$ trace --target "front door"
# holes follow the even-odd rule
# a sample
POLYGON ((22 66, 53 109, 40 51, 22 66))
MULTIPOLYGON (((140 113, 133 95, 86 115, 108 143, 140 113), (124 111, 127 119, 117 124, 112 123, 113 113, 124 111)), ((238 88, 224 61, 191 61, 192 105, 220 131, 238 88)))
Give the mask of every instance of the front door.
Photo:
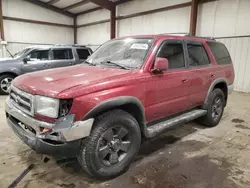
POLYGON ((146 104, 146 111, 148 123, 152 121, 167 117, 186 110, 190 108, 190 104, 188 99, 190 83, 190 72, 186 68, 187 62, 184 53, 184 48, 182 40, 168 40, 163 42, 156 55, 158 57, 167 58, 169 63, 169 69, 161 74, 156 75, 150 74, 147 79, 150 81, 147 83, 146 104))
POLYGON ((202 43, 200 42, 189 41, 185 41, 185 45, 188 53, 188 65, 191 75, 190 98, 190 100, 192 107, 202 106, 204 102, 208 91, 210 86, 214 79, 213 69, 206 51, 202 43))
POLYGON ((22 64, 22 69, 23 73, 25 73, 37 71, 51 68, 49 53, 50 49, 36 49, 32 51, 24 58, 23 66, 22 64))

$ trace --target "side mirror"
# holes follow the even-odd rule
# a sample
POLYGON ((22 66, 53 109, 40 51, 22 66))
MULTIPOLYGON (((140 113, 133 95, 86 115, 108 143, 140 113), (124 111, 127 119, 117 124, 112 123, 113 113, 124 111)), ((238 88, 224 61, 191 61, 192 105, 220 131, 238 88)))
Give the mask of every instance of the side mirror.
POLYGON ((30 58, 26 57, 23 59, 23 61, 26 65, 29 60, 30 62, 30 58))
POLYGON ((168 70, 168 59, 164 58, 157 57, 154 64, 154 68, 152 69, 152 73, 155 74, 159 74, 163 72, 164 71, 168 70))

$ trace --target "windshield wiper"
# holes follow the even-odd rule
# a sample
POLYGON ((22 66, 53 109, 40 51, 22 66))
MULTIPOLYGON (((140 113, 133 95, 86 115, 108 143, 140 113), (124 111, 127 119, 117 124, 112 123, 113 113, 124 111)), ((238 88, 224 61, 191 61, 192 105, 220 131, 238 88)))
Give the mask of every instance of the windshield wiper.
POLYGON ((109 65, 107 64, 114 65, 123 69, 128 70, 130 69, 126 67, 117 63, 113 62, 108 60, 109 61, 104 61, 99 64, 104 64, 109 65))
POLYGON ((88 61, 84 61, 83 63, 93 66, 97 66, 95 64, 91 63, 88 61))

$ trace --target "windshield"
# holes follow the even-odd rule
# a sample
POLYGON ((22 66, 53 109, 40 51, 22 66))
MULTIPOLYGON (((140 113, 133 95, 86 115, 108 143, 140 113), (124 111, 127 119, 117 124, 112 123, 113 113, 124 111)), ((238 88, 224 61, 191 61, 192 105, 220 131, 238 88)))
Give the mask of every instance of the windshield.
POLYGON ((27 53, 31 48, 26 48, 21 51, 19 51, 13 55, 13 58, 16 59, 27 53))
POLYGON ((108 41, 108 42, 104 44, 99 48, 87 59, 85 63, 94 65, 98 65, 108 67, 112 67, 128 69, 136 69, 140 68, 143 64, 146 57, 154 41, 152 38, 127 38, 125 39, 120 39, 108 41))

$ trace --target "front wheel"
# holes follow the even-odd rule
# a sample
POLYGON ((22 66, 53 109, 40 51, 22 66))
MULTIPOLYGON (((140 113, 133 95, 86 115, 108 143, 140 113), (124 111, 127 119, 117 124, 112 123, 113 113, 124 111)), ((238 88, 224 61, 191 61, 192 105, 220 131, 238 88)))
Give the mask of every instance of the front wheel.
POLYGON ((199 119, 201 123, 209 127, 213 127, 217 125, 220 121, 224 111, 225 103, 225 96, 222 90, 218 88, 217 88, 215 89, 214 89, 209 99, 208 107, 207 111, 207 115, 199 119))
POLYGON ((121 110, 114 110, 104 114, 96 119, 90 136, 85 140, 78 158, 79 163, 87 173, 93 176, 98 179, 108 179, 113 178, 121 174, 127 170, 138 152, 140 147, 141 141, 141 134, 139 126, 136 120, 133 116, 126 112, 121 110))
POLYGON ((9 94, 9 90, 11 85, 11 82, 14 80, 15 76, 9 74, 5 74, 1 76, 0 77, 0 94, 3 95, 7 95, 9 94))

